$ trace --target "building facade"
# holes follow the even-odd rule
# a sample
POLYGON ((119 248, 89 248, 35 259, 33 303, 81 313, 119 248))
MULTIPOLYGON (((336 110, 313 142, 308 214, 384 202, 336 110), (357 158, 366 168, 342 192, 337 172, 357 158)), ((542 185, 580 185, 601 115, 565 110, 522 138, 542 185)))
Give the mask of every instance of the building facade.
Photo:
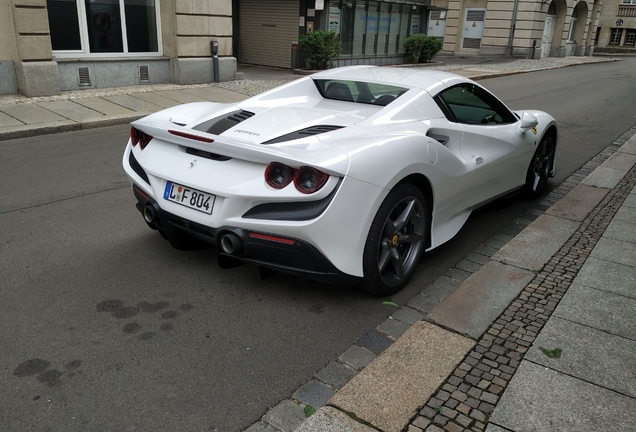
POLYGON ((443 39, 443 52, 489 55, 510 55, 528 58, 559 57, 574 55, 589 55, 593 53, 594 37, 603 0, 435 0, 427 2, 417 2, 367 1, 333 1, 329 2, 329 21, 321 20, 322 29, 340 30, 343 49, 338 64, 348 63, 348 55, 352 56, 352 63, 387 63, 402 62, 404 40, 412 34, 420 32, 443 39), (375 22, 379 23, 377 31, 373 31, 375 22), (394 59, 388 54, 396 54, 398 58, 394 59), (353 14, 354 20, 348 19, 353 14))
MULTIPOLYGON (((239 6, 235 12, 235 26, 238 30, 234 44, 239 62, 280 67, 290 67, 290 46, 300 36, 316 29, 331 30, 339 34, 342 45, 341 54, 335 62, 337 66, 364 64, 393 64, 405 62, 404 41, 412 34, 422 33, 443 39, 443 51, 450 54, 507 55, 529 58, 593 55, 597 28, 603 0, 386 0, 379 1, 357 0, 234 0, 239 6)), ((625 31, 624 36, 628 43, 633 40, 632 33, 625 31)), ((635 2, 635 0, 612 0, 635 2)))
POLYGON ((447 6, 449 10, 444 43, 444 50, 451 52, 474 52, 484 55, 510 55, 528 58, 557 57, 589 55, 593 53, 593 36, 598 20, 598 13, 602 0, 590 1, 564 0, 518 0, 514 1, 498 0, 448 0, 447 6))
POLYGON ((20 93, 29 96, 41 96, 57 94, 64 90, 172 82, 182 84, 213 82, 211 43, 214 39, 218 44, 220 80, 233 79, 236 68, 236 60, 232 55, 232 0, 0 0, 0 94, 20 93))
POLYGON ((342 47, 336 66, 363 64, 397 64, 405 62, 404 42, 410 35, 421 33, 440 38, 446 54, 506 55, 532 58, 592 55, 595 48, 632 50, 636 39, 636 0, 250 0, 0 0, 0 94, 20 93, 29 96, 52 95, 65 90, 159 83, 195 84, 214 81, 210 43, 217 41, 220 64, 220 81, 233 79, 237 62, 284 68, 291 67, 292 47, 302 35, 317 29, 332 30, 339 35, 342 47))
POLYGON ((597 50, 601 52, 631 53, 636 55, 636 0, 615 0, 613 1, 605 0, 600 16, 597 31, 595 35, 595 39, 597 50))

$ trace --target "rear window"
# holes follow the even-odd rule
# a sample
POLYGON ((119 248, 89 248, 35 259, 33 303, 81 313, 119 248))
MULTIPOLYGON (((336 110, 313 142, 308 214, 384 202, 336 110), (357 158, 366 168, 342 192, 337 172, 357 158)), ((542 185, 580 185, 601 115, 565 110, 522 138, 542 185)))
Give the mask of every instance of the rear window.
POLYGON ((357 81, 341 80, 323 80, 315 79, 314 81, 319 91, 324 98, 328 99, 385 106, 394 101, 408 90, 407 88, 390 85, 357 81))

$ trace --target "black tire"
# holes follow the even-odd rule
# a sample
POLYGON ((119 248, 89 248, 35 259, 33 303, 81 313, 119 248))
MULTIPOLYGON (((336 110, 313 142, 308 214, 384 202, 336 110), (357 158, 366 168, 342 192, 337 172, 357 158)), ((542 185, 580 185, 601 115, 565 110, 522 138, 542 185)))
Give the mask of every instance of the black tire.
POLYGON ((523 188, 527 198, 534 199, 540 196, 547 186, 548 180, 554 168, 554 164, 556 147, 556 143, 553 137, 548 135, 543 138, 534 154, 527 171, 526 182, 523 188))
POLYGON ((380 207, 373 221, 368 235, 363 254, 363 267, 364 277, 357 285, 363 290, 374 295, 384 296, 393 294, 401 290, 413 274, 425 249, 428 232, 428 216, 425 199, 421 191, 413 185, 407 183, 398 186, 390 192, 380 207))

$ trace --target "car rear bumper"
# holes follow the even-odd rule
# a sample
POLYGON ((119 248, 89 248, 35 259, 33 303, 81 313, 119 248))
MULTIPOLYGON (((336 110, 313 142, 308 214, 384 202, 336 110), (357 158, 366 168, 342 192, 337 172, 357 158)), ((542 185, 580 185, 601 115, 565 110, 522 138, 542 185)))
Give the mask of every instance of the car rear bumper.
POLYGON ((133 191, 138 202, 136 206, 150 227, 159 231, 175 248, 180 248, 184 237, 195 238, 204 244, 216 246, 217 253, 221 267, 227 267, 228 261, 236 260, 262 266, 273 270, 305 277, 310 279, 340 285, 353 286, 359 278, 341 272, 314 246, 302 240, 270 233, 253 231, 238 227, 226 226, 215 228, 200 224, 170 213, 162 209, 155 200, 134 184, 133 191), (224 237, 230 235, 235 244, 232 251, 228 253, 222 243, 224 237), (151 213, 152 217, 146 217, 146 213, 151 213))

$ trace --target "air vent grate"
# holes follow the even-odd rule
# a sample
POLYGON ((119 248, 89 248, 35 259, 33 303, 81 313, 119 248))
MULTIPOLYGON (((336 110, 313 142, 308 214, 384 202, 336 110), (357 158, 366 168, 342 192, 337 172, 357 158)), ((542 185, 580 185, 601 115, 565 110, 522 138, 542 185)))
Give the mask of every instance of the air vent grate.
POLYGON ((149 66, 147 65, 139 65, 139 79, 140 83, 146 83, 150 81, 149 74, 149 66))
POLYGON ((254 113, 247 111, 241 111, 235 114, 234 114, 227 118, 228 120, 233 121, 237 123, 239 123, 250 118, 255 115, 254 113))
POLYGON ((92 85, 91 80, 89 67, 78 67, 77 72, 78 70, 78 83, 80 87, 89 87, 92 85))
POLYGON ((479 38, 464 38, 463 41, 463 48, 470 49, 480 49, 481 43, 481 39, 479 38))
POLYGON ((316 125, 303 129, 286 134, 263 143, 264 144, 272 144, 295 140, 298 139, 309 136, 318 135, 324 133, 331 132, 342 128, 345 126, 331 125, 316 125))
POLYGON ((467 12, 466 21, 469 22, 483 22, 485 19, 486 11, 482 10, 468 10, 467 12))
POLYGON ((209 133, 215 135, 219 135, 231 128, 255 115, 255 113, 242 110, 230 113, 223 116, 211 119, 196 126, 193 129, 209 133))

